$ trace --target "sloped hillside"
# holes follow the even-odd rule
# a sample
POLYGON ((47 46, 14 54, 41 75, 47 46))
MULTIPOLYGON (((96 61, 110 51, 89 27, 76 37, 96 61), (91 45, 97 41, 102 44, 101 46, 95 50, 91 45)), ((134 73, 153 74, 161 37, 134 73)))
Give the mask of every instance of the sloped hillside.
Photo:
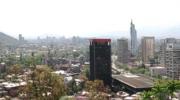
POLYGON ((1 32, 0 33, 0 44, 5 46, 10 45, 17 45, 18 44, 18 40, 12 37, 5 34, 1 32))

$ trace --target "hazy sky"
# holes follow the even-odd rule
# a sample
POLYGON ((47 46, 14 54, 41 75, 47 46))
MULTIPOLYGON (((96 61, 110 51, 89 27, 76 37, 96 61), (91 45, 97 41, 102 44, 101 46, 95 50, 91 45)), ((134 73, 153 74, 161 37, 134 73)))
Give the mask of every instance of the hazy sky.
POLYGON ((145 30, 157 29, 158 30, 162 30, 179 25, 180 25, 180 0, 0 0, 0 31, 10 35, 16 37, 20 34, 24 35, 26 38, 49 35, 58 36, 68 36, 76 35, 92 37, 99 35, 110 35, 114 32, 123 32, 125 33, 118 36, 129 37, 129 31, 130 23, 131 17, 136 25, 137 32, 138 30, 138 35, 144 35, 142 34, 149 35, 159 35, 158 31, 152 31, 152 33, 147 33, 149 32, 145 30))

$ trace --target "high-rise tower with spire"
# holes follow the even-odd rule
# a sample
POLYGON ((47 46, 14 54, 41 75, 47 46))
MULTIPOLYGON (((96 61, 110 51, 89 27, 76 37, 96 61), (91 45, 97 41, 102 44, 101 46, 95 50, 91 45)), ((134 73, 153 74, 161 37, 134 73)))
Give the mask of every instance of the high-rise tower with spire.
POLYGON ((131 40, 131 55, 133 56, 137 56, 138 52, 137 41, 137 33, 135 28, 135 24, 134 26, 132 19, 131 22, 130 30, 131 40))

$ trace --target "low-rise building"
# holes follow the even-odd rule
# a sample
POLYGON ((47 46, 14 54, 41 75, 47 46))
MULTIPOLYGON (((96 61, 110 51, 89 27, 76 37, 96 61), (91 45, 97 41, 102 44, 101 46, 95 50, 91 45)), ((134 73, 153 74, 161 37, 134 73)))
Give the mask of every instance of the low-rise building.
POLYGON ((149 68, 151 76, 165 76, 167 71, 167 68, 166 67, 162 67, 158 66, 156 67, 151 67, 149 68))
POLYGON ((112 83, 113 87, 112 85, 114 91, 118 91, 123 89, 126 92, 130 94, 135 94, 135 93, 144 91, 149 90, 154 87, 154 83, 152 79, 149 77, 137 75, 131 74, 122 74, 120 75, 112 75, 113 80, 112 83))

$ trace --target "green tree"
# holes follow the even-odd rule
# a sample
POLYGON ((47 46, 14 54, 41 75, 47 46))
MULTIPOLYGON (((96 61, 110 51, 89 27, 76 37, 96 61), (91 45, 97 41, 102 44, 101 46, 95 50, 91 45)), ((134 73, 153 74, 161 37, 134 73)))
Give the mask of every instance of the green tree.
POLYGON ((77 85, 74 79, 67 84, 67 89, 68 87, 67 91, 69 95, 73 95, 73 94, 78 92, 79 91, 83 89, 81 88, 83 88, 81 84, 77 85))
POLYGON ((168 93, 171 98, 172 99, 174 95, 174 92, 177 92, 175 91, 180 90, 180 82, 175 80, 171 80, 173 81, 168 81, 166 87, 167 85, 166 89, 167 87, 168 93))
POLYGON ((7 65, 7 66, 11 66, 15 64, 16 64, 16 59, 14 55, 7 55, 6 57, 6 61, 5 61, 7 65))
POLYGON ((45 67, 41 68, 35 68, 35 69, 32 74, 31 79, 32 77, 32 81, 28 81, 28 82, 27 86, 23 88, 23 92, 26 94, 28 99, 46 100, 58 100, 60 97, 65 95, 66 93, 66 91, 63 78, 62 77, 55 74, 51 73, 51 71, 48 67, 45 67))
POLYGON ((42 64, 43 56, 42 55, 39 55, 35 56, 35 61, 36 65, 41 65, 42 64))
POLYGON ((73 53, 73 57, 74 59, 78 57, 80 56, 78 55, 80 55, 78 51, 74 51, 73 53))
POLYGON ((152 99, 152 95, 153 95, 151 91, 144 91, 141 95, 142 99, 145 100, 154 100, 152 99))
POLYGON ((14 65, 13 65, 8 69, 8 73, 11 74, 16 74, 14 75, 21 74, 22 73, 22 69, 21 65, 17 64, 14 65))
POLYGON ((85 77, 89 78, 89 72, 90 74, 89 65, 85 65, 83 68, 82 75, 87 76, 85 77))
POLYGON ((170 96, 172 100, 173 96, 173 95, 175 91, 180 90, 180 81, 178 80, 159 80, 155 82, 155 86, 153 87, 151 91, 147 91, 142 93, 142 96, 143 100, 167 100, 170 96))
POLYGON ((88 91, 99 91, 103 92, 105 88, 104 83, 103 85, 103 81, 99 80, 96 80, 92 81, 87 81, 85 84, 85 89, 88 91))
POLYGON ((160 85, 156 85, 152 90, 154 97, 159 100, 166 100, 167 98, 168 93, 164 86, 160 85))
POLYGON ((92 81, 86 81, 85 85, 85 89, 90 93, 88 97, 89 97, 89 100, 108 100, 106 93, 108 93, 110 91, 106 86, 105 88, 104 84, 102 80, 96 80, 92 81))

